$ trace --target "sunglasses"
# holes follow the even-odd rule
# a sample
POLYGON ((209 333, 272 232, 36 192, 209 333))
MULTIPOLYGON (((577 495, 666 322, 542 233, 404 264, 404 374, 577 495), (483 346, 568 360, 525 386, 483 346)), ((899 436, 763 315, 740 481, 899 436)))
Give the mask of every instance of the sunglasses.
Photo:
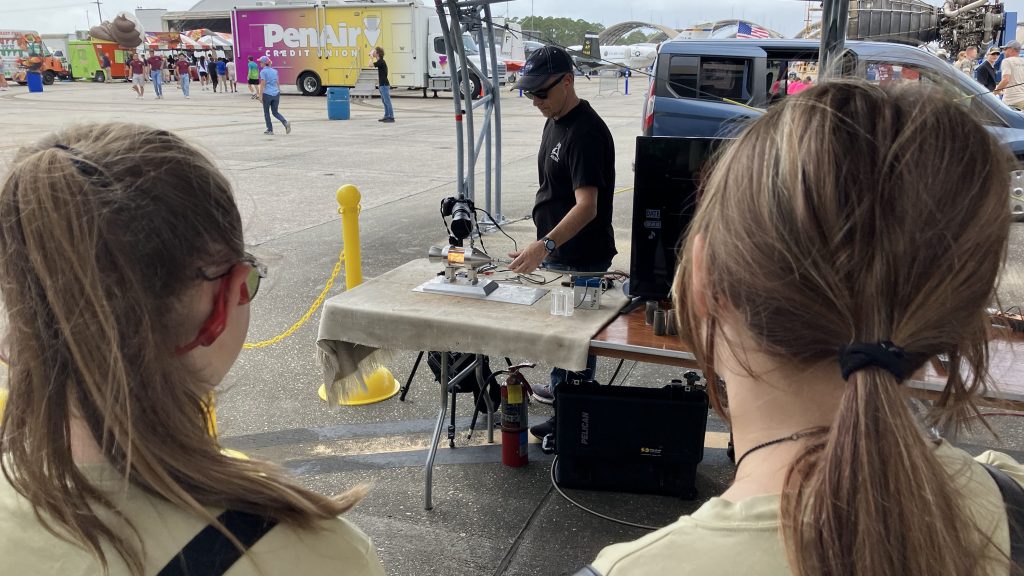
POLYGON ((549 91, 551 90, 561 82, 565 75, 562 75, 546 87, 532 91, 524 91, 524 93, 530 100, 546 100, 549 95, 549 91))

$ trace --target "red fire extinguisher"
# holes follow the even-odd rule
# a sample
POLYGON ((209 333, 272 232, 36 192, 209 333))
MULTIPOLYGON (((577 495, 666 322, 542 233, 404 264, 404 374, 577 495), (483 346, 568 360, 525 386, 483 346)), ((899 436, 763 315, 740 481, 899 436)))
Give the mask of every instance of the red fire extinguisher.
POLYGON ((522 368, 535 366, 531 364, 520 364, 509 368, 509 374, 501 388, 502 463, 507 466, 514 467, 525 466, 528 462, 528 395, 529 385, 525 377, 519 372, 522 368))

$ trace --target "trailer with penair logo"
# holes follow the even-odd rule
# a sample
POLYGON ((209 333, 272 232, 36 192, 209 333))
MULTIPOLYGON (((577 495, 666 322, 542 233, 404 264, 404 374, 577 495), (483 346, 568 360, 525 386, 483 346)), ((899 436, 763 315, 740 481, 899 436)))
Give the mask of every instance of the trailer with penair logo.
MULTIPOLYGON (((391 88, 421 89, 425 98, 429 92, 451 91, 451 78, 447 58, 447 49, 436 10, 418 0, 406 2, 384 3, 347 3, 342 5, 278 6, 233 9, 231 13, 234 58, 238 78, 246 77, 249 57, 269 56, 278 72, 281 85, 294 84, 304 96, 325 94, 327 87, 374 88, 377 83, 377 70, 372 66, 371 51, 378 46, 384 50, 391 88)), ((463 40, 474 64, 480 69, 479 55, 472 37, 465 33, 463 40)), ((471 75, 475 95, 480 93, 483 84, 473 71, 471 75)), ((504 80, 507 66, 499 61, 497 68, 499 79, 504 80)))

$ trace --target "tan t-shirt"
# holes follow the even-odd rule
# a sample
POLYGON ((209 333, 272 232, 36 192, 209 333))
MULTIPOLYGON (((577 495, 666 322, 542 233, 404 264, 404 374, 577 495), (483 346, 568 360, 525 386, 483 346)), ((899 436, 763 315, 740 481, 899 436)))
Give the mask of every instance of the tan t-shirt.
MULTIPOLYGON (((716 575, 791 576, 779 530, 780 495, 761 495, 735 502, 713 497, 693 514, 635 541, 611 545, 602 550, 592 565, 604 576, 716 575)), ((945 463, 968 500, 967 505, 980 526, 990 534, 1002 553, 1009 554, 1009 533, 1005 508, 998 488, 986 470, 976 465, 967 453, 943 442, 936 449, 936 456, 945 463)), ((1007 455, 987 451, 976 460, 994 465, 1024 485, 1024 468, 1007 455)), ((1010 565, 1004 561, 1001 566, 995 566, 990 575, 1007 576, 1010 565)))
POLYGON ((1003 99, 1006 104, 1014 106, 1021 106, 1024 102, 1024 58, 1018 56, 1004 59, 1000 68, 1003 78, 1009 78, 1007 86, 1004 90, 1004 95, 1003 99))
MULTIPOLYGON (((226 576, 307 576, 332 575, 384 576, 385 572, 370 539, 355 526, 343 518, 323 522, 317 531, 303 531, 281 524, 272 529, 226 572, 226 576)), ((92 576, 103 573, 88 552, 47 532, 35 517, 28 502, 13 490, 0 474, 0 573, 14 575, 51 576, 92 576)), ((164 500, 133 486, 121 491, 121 483, 114 468, 92 466, 83 469, 98 487, 108 492, 113 502, 138 529, 145 549, 145 574, 157 574, 207 523, 164 500)), ((105 547, 111 576, 126 576, 131 572, 112 548, 105 547)), ((108 512, 100 516, 105 522, 113 516, 108 512)), ((223 511, 210 509, 214 517, 223 511)))

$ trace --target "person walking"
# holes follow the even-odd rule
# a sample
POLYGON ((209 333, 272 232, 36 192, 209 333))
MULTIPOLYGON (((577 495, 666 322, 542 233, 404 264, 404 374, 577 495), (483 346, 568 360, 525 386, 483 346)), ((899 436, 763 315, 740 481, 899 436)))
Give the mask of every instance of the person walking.
POLYGON ((1024 58, 1020 58, 1021 43, 1015 40, 1002 47, 1004 56, 1001 66, 1001 79, 995 89, 995 94, 1003 96, 1004 103, 1015 108, 1024 108, 1024 58))
POLYGON ((163 81, 163 72, 164 60, 161 56, 156 55, 154 51, 150 51, 150 56, 147 61, 147 66, 149 70, 149 75, 152 81, 156 99, 162 99, 163 95, 162 89, 163 81))
POLYGON ((4 372, 9 391, 0 432, 0 555, 3 575, 24 576, 199 574, 245 576, 385 576, 375 543, 345 516, 367 493, 363 486, 339 490, 337 497, 317 493, 273 463, 227 455, 210 429, 210 402, 242 350, 266 267, 245 249, 244 226, 229 179, 217 169, 215 160, 169 131, 135 123, 77 125, 22 147, 0 184, 0 290, 4 303, 5 349, 15 361, 4 372))
MULTIPOLYGON (((603 120, 586 100, 580 99, 575 90, 574 64, 569 54, 560 48, 546 46, 534 52, 524 65, 515 89, 521 89, 540 113, 546 118, 538 155, 539 183, 532 215, 536 228, 536 240, 521 250, 508 254, 514 260, 507 267, 518 274, 530 274, 543 263, 548 269, 564 272, 602 272, 609 269, 616 250, 612 220, 615 177, 615 148, 612 134, 603 120)), ((549 385, 540 384, 533 387, 535 400, 550 404, 556 401, 558 386, 569 380, 592 380, 597 358, 589 355, 586 370, 576 374, 557 367, 551 370, 549 385)), ((555 432, 556 418, 530 427, 531 434, 541 439, 555 432)))
POLYGON ((190 99, 190 82, 189 63, 186 58, 182 57, 176 61, 176 71, 179 77, 179 85, 185 99, 190 99))
POLYGON ((262 68, 259 74, 260 80, 259 91, 264 113, 266 128, 265 135, 273 135, 273 125, 271 119, 271 114, 282 123, 288 135, 291 131, 291 124, 278 111, 280 99, 280 91, 278 71, 272 67, 272 62, 270 58, 264 55, 258 60, 262 68))
POLYGON ((373 65, 378 71, 378 85, 383 106, 384 106, 384 116, 377 121, 391 124, 395 121, 390 94, 390 85, 388 77, 388 67, 384 57, 385 53, 383 47, 377 46, 371 53, 373 60, 373 65))
POLYGON ((206 59, 205 55, 200 55, 197 64, 197 71, 200 81, 202 91, 208 91, 208 86, 209 78, 206 59))
POLYGON ((994 65, 1000 54, 1000 50, 993 46, 987 52, 983 61, 975 70, 975 79, 989 91, 993 91, 997 85, 996 75, 997 75, 994 65))
POLYGON ((254 57, 250 55, 248 58, 247 71, 247 82, 251 97, 254 100, 259 98, 259 89, 260 81, 258 64, 255 62, 254 57))
POLYGON ((8 82, 6 76, 5 64, 4 63, 3 58, 0 58, 0 90, 4 91, 8 91, 8 82))
POLYGON ((141 59, 138 53, 132 53, 131 61, 129 63, 132 81, 132 89, 137 95, 137 99, 141 99, 144 97, 145 79, 145 64, 141 59))
POLYGON ((227 63, 225 58, 222 57, 217 59, 216 64, 216 73, 223 88, 223 93, 227 93, 230 87, 227 75, 227 63))
POLYGON ((701 198, 681 249, 673 289, 681 340, 690 344, 707 381, 713 407, 730 425, 738 458, 732 485, 691 514, 636 541, 607 546, 583 575, 651 576, 682 573, 756 576, 869 575, 963 576, 1020 574, 1023 536, 1011 495, 1024 491, 1024 468, 1008 455, 990 451, 975 458, 928 428, 930 422, 964 423, 967 418, 985 418, 976 403, 990 376, 989 340, 995 336, 987 308, 996 296, 1011 233, 1006 203, 1007 173, 1017 161, 960 101, 924 87, 897 86, 890 89, 860 81, 827 81, 773 107, 745 128, 703 180, 701 198), (918 414, 909 402, 908 380, 941 354, 956 363, 938 392, 944 400, 929 414, 918 414))
POLYGON ((227 81, 231 87, 231 93, 237 93, 236 66, 232 58, 228 58, 226 62, 227 81))
POLYGON ((104 83, 111 83, 112 79, 111 68, 111 62, 109 57, 104 51, 102 54, 102 61, 101 63, 105 78, 104 83))
POLYGON ((207 71, 209 75, 212 86, 212 90, 215 94, 217 92, 218 84, 218 70, 217 68, 219 63, 211 54, 207 61, 207 71))

